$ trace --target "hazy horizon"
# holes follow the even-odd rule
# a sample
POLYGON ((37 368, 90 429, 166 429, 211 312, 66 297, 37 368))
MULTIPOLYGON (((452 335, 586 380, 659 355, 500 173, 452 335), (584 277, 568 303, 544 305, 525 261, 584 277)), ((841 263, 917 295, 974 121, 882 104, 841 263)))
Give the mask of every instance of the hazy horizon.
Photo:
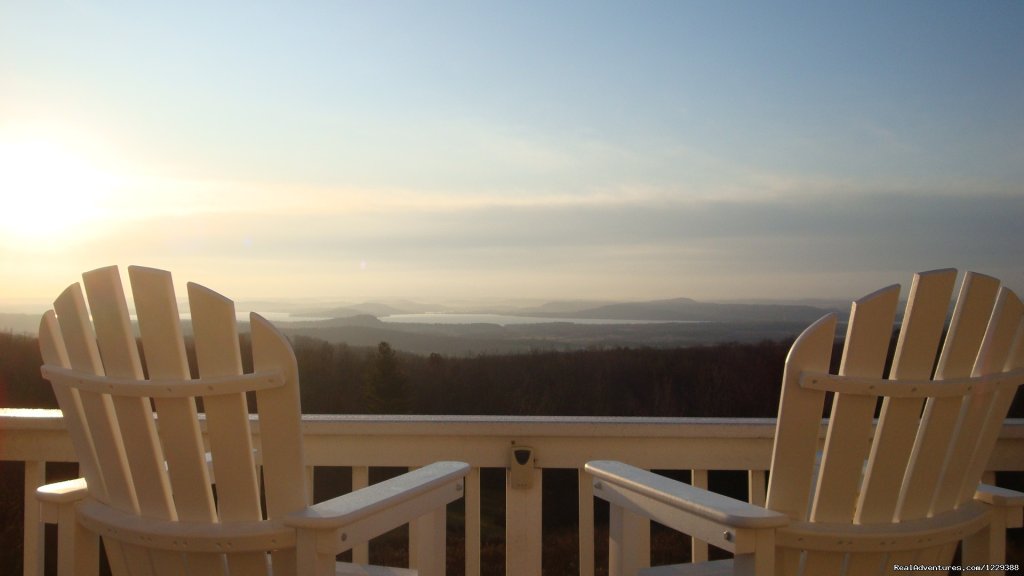
POLYGON ((890 283, 909 284, 912 272, 947 267, 992 274, 1020 292, 1024 289, 1024 72, 1024 2, 867 2, 863 3, 657 2, 638 4, 553 2, 497 3, 175 3, 156 6, 117 2, 46 4, 0 1, 0 309, 4 302, 49 301, 87 269, 134 264, 171 269, 177 282, 197 281, 237 300, 317 298, 353 302, 406 298, 431 302, 490 299, 641 301, 685 297, 701 300, 853 298, 890 283))
MULTIPOLYGON (((394 298, 356 297, 337 298, 321 297, 303 297, 232 298, 240 310, 297 313, 313 312, 335 308, 360 307, 378 305, 391 306, 397 309, 399 314, 436 313, 500 313, 504 311, 518 311, 550 305, 566 305, 570 309, 602 306, 612 304, 639 304, 690 298, 682 296, 672 298, 658 299, 583 299, 561 298, 509 298, 489 297, 436 300, 398 297, 394 298)), ((849 304, 856 296, 824 298, 776 298, 692 299, 696 302, 722 304, 807 305, 825 308, 832 306, 849 304)), ((15 299, 0 299, 0 313, 15 314, 40 314, 52 307, 53 298, 31 297, 15 299)), ((178 300, 180 311, 187 311, 187 298, 184 287, 180 287, 178 300)), ((122 279, 127 286, 127 274, 122 270, 122 279)))

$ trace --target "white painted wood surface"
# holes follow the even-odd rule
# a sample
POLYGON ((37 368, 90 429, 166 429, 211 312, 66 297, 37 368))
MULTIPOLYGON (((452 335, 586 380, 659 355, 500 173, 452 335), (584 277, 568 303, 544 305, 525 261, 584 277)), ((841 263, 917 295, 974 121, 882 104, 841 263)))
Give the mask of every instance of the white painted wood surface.
MULTIPOLYGON (((857 395, 835 394, 810 516, 812 522, 851 523, 855 514, 855 504, 862 480, 862 471, 870 450, 873 417, 878 397, 857 395)), ((852 305, 839 373, 841 376, 882 377, 899 295, 899 286, 891 286, 855 301, 852 305)), ((809 574, 841 573, 847 558, 843 553, 827 552, 808 552, 804 560, 804 569, 809 574)))
POLYGON ((617 542, 628 538, 621 525, 630 513, 648 517, 734 552, 736 574, 887 574, 895 563, 949 564, 959 542, 973 561, 1002 564, 1007 527, 1019 521, 1024 494, 995 499, 979 485, 1021 377, 1024 360, 1024 303, 992 277, 967 273, 940 354, 935 358, 955 272, 945 269, 915 276, 891 371, 892 380, 882 379, 900 288, 892 285, 853 303, 837 378, 824 374, 830 362, 835 318, 827 316, 807 329, 792 345, 784 373, 766 505, 786 519, 788 525, 761 532, 741 547, 742 531, 725 531, 725 542, 715 539, 717 527, 738 524, 729 512, 739 504, 620 463, 595 462, 586 466, 594 477, 595 494, 612 504, 611 562, 613 574, 633 574, 642 568, 617 542), (834 396, 820 458, 818 426, 826 389, 834 396), (934 382, 923 383, 935 364, 934 382), (879 424, 874 424, 876 406, 881 410, 879 424), (882 492, 900 487, 896 497, 882 492))
MULTIPOLYGON (((88 309, 79 284, 69 287, 42 320, 40 336, 44 376, 51 380, 67 421, 85 479, 79 483, 39 489, 44 519, 59 523, 60 575, 96 573, 96 534, 102 537, 114 576, 215 576, 268 574, 272 563, 275 576, 298 574, 295 529, 284 526, 284 519, 308 510, 323 521, 344 522, 352 542, 365 541, 387 528, 411 522, 418 539, 414 557, 425 575, 444 572, 445 505, 462 496, 466 464, 433 465, 348 497, 349 508, 339 521, 333 503, 311 508, 295 357, 286 339, 267 321, 253 313, 251 323, 255 375, 243 377, 234 306, 229 300, 196 284, 188 285, 196 344, 199 380, 191 378, 171 275, 161 270, 130 266, 129 273, 140 335, 138 346, 118 268, 109 266, 83 274, 88 309), (260 434, 254 435, 244 394, 255 392, 260 434), (196 402, 201 400, 206 413, 200 420, 196 402), (260 504, 261 478, 266 510, 260 504), (159 393, 145 395, 147 386, 159 393)), ((334 557, 316 545, 308 550, 321 573, 335 573, 334 557)), ((28 538, 26 571, 38 569, 40 537, 28 538)), ((39 483, 42 468, 36 461, 25 469, 29 488, 39 483)), ((25 515, 38 531, 40 518, 25 515)))
MULTIPOLYGON (((416 416, 410 415, 304 415, 302 419, 307 466, 314 468, 359 464, 370 466, 421 466, 457 455, 472 465, 470 476, 479 475, 480 469, 507 466, 507 447, 512 439, 530 438, 529 443, 546 456, 540 463, 543 468, 576 469, 583 475, 583 464, 597 455, 625 461, 637 455, 645 468, 685 470, 700 466, 713 470, 765 470, 770 462, 775 419, 591 417, 416 416), (349 441, 354 436, 361 438, 358 444, 349 441)), ((6 441, 0 444, 0 460, 44 463, 75 461, 74 449, 59 410, 0 408, 0 430, 6 441)), ((1001 427, 999 439, 986 470, 1024 471, 1024 420, 1009 420, 1001 427)), ((468 524, 479 523, 479 514, 470 514, 468 524)), ((257 423, 251 420, 255 436, 260 435, 257 423)), ((826 426, 819 427, 820 438, 824 438, 826 426)), ((205 436, 205 419, 199 420, 205 436)), ((480 513, 489 513, 485 505, 480 513)))

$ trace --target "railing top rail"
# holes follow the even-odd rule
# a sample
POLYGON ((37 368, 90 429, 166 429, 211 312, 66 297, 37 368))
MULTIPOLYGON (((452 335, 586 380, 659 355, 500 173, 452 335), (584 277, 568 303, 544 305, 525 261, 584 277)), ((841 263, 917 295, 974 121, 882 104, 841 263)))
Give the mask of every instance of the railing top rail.
MULTIPOLYGON (((702 437, 710 434, 716 437, 770 437, 774 434, 775 418, 661 417, 555 416, 445 415, 410 415, 304 414, 302 418, 306 433, 311 435, 338 434, 343 428, 346 432, 385 433, 392 435, 412 434, 414 429, 442 428, 447 435, 479 434, 483 430, 496 434, 522 434, 550 436, 590 436, 612 434, 621 436, 668 437, 702 437)), ((0 429, 63 429, 62 412, 56 409, 0 408, 0 429)), ((1001 438, 1024 438, 1024 418, 1006 420, 1001 438)))
POLYGON ((62 412, 58 409, 12 408, 0 408, 0 430, 11 429, 63 429, 62 412))

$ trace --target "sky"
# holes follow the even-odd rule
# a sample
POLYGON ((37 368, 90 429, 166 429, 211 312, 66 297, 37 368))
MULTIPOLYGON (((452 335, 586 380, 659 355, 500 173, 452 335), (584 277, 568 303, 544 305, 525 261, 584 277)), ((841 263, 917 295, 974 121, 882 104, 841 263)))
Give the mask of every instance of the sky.
POLYGON ((1024 2, 759 2, 657 1, 645 2, 180 2, 0 1, 0 304, 53 297, 86 270, 112 264, 169 268, 178 282, 194 280, 236 298, 417 299, 431 301, 504 298, 641 300, 684 296, 700 299, 854 297, 928 269, 954 267, 993 274, 1021 291, 1024 279, 1024 2))

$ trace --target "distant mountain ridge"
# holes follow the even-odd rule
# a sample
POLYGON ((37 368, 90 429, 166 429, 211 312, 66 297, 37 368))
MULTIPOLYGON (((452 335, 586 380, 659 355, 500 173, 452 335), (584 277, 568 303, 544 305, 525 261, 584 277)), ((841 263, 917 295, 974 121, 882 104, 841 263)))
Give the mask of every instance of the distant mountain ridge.
POLYGON ((308 307, 294 310, 290 313, 296 318, 309 317, 346 318, 355 316, 370 315, 378 317, 400 314, 421 313, 448 310, 447 306, 425 304, 409 300, 391 300, 384 302, 370 301, 354 304, 342 304, 324 308, 308 307))
POLYGON ((554 319, 576 319, 630 321, 761 322, 812 322, 828 312, 837 312, 843 316, 845 312, 836 307, 812 305, 808 303, 762 302, 706 302, 684 297, 635 302, 618 302, 591 300, 557 300, 530 306, 516 306, 497 304, 463 307, 437 306, 406 302, 402 303, 369 302, 293 312, 293 317, 347 318, 366 315, 381 317, 404 314, 433 313, 464 313, 546 317, 554 319))
POLYGON ((6 331, 14 333, 22 333, 35 335, 38 331, 41 314, 9 313, 0 313, 0 331, 6 331))
POLYGON ((359 304, 306 311, 293 313, 292 315, 297 318, 308 317, 344 318, 365 315, 371 315, 376 317, 407 313, 407 311, 386 304, 378 303, 363 303, 359 304))
MULTIPOLYGON (((602 303, 570 301, 517 307, 514 311, 505 309, 502 314, 540 317, 553 320, 548 323, 503 326, 495 323, 451 324, 399 323, 381 321, 376 314, 400 309, 384 304, 367 303, 302 310, 308 317, 293 314, 291 319, 278 322, 278 327, 291 336, 306 336, 357 346, 374 346, 385 340, 396 349, 421 354, 437 353, 458 355, 614 347, 661 347, 690 346, 726 342, 755 342, 766 339, 778 340, 794 336, 812 322, 828 312, 835 311, 843 319, 844 311, 797 304, 752 304, 699 302, 688 298, 671 299, 629 303, 602 303), (569 319, 628 321, 622 324, 576 324, 569 319)), ((0 314, 0 329, 35 335, 39 319, 37 314, 0 314)))
POLYGON ((551 316, 606 320, 670 321, 737 322, 812 322, 826 313, 836 311, 807 305, 791 304, 752 304, 700 302, 687 297, 643 302, 609 304, 592 308, 570 312, 549 312, 551 316))

